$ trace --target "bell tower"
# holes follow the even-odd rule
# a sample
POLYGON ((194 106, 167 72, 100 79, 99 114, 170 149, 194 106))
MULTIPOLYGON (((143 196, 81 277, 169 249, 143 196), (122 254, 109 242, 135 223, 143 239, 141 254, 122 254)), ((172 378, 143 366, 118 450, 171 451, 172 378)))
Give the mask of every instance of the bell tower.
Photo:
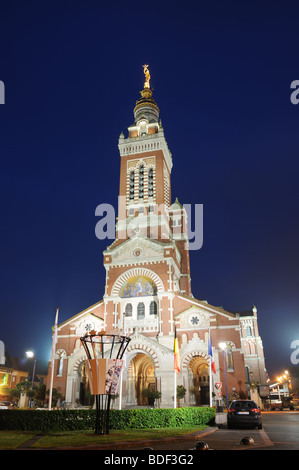
POLYGON ((160 119, 160 112, 150 87, 150 77, 148 66, 144 64, 145 83, 134 108, 134 123, 128 127, 128 136, 120 135, 118 144, 120 155, 120 176, 118 218, 116 224, 116 240, 104 251, 104 265, 106 269, 105 306, 107 327, 111 327, 166 337, 174 333, 174 324, 173 297, 179 293, 191 295, 188 241, 186 222, 186 211, 177 200, 171 205, 171 172, 173 164, 160 119))
POLYGON ((149 83, 150 77, 148 66, 144 65, 145 78, 144 89, 140 92, 141 97, 136 103, 134 110, 134 123, 128 127, 128 138, 121 134, 119 140, 119 148, 121 160, 119 200, 119 210, 117 228, 117 237, 123 239, 133 235, 135 229, 147 237, 162 240, 169 239, 169 216, 167 210, 171 203, 171 190, 170 177, 172 166, 172 157, 164 136, 164 131, 159 116, 159 110, 149 83))

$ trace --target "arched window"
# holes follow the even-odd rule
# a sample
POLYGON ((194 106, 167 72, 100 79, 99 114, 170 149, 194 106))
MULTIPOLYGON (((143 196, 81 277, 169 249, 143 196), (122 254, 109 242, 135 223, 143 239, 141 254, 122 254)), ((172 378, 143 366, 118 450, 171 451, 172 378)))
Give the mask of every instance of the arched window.
POLYGON ((130 175, 130 179, 129 186, 130 184, 129 193, 129 199, 132 200, 134 199, 134 192, 135 180, 135 176, 134 171, 131 171, 130 175))
POLYGON ((252 331, 251 326, 247 326, 246 329, 246 335, 248 336, 252 336, 252 331))
POLYGON ((144 195, 144 167, 142 164, 139 169, 139 198, 142 199, 143 199, 144 195))
POLYGON ((153 197, 153 189, 154 185, 153 178, 153 170, 151 167, 148 172, 148 195, 149 197, 153 197))
POLYGON ((227 347, 226 350, 226 361, 227 369, 228 371, 232 371, 234 370, 233 359, 232 349, 229 347, 227 347))
POLYGON ((145 307, 143 302, 139 302, 141 303, 138 303, 137 310, 137 319, 141 319, 144 318, 145 314, 145 307))
POLYGON ((125 316, 132 316, 132 305, 133 304, 129 303, 127 305, 126 303, 125 312, 125 316))
POLYGON ((150 315, 156 315, 157 313, 157 303, 155 301, 151 301, 150 306, 150 315))
POLYGON ((63 373, 63 369, 64 363, 63 361, 66 354, 64 350, 59 350, 57 351, 57 355, 59 358, 59 366, 57 372, 57 377, 61 377, 63 373))
POLYGON ((247 381, 249 385, 250 383, 250 374, 248 366, 245 366, 246 381, 247 381))

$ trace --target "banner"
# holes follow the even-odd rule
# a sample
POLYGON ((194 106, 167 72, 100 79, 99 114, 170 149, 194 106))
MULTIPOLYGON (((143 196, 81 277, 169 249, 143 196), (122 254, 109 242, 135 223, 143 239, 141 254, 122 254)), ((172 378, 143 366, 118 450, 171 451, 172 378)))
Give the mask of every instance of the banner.
POLYGON ((86 368, 87 368, 90 387, 91 394, 94 395, 104 394, 109 395, 116 395, 118 382, 120 377, 121 371, 123 364, 123 360, 107 359, 90 359, 85 361, 86 368))

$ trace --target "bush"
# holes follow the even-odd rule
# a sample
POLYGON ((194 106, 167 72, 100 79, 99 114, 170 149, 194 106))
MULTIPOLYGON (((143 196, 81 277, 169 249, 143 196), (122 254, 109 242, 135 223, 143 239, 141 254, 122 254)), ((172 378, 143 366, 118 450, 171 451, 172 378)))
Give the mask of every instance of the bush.
POLYGON ((113 410, 113 413, 110 414, 110 425, 111 429, 144 429, 155 428, 176 427, 174 415, 171 412, 176 410, 158 409, 131 409, 129 410, 113 410))
MULTIPOLYGON (((95 429, 96 410, 16 410, 0 410, 0 430, 6 430, 55 432, 58 431, 87 430, 95 429)), ((110 410, 110 419, 109 421, 110 429, 116 430, 125 429, 141 429, 194 426, 207 424, 213 420, 215 415, 215 408, 209 408, 191 407, 189 408, 165 409, 141 409, 119 410, 110 410)))

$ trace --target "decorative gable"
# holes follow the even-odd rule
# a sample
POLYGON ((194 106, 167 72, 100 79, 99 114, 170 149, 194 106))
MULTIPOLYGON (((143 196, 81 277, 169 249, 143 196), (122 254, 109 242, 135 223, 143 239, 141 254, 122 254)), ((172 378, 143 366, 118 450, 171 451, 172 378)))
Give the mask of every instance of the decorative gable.
POLYGON ((84 335, 92 330, 95 330, 96 332, 100 331, 104 329, 104 320, 92 314, 87 314, 81 318, 71 326, 75 329, 75 334, 79 336, 84 336, 84 335))
POLYGON ((210 316, 211 314, 207 312, 203 309, 195 306, 193 306, 177 315, 176 319, 180 321, 180 328, 185 330, 189 329, 208 328, 210 325, 210 316))
POLYGON ((136 262, 158 261, 163 259, 164 253, 165 244, 136 235, 115 248, 111 250, 105 252, 105 255, 109 253, 111 255, 113 264, 122 264, 136 262))

